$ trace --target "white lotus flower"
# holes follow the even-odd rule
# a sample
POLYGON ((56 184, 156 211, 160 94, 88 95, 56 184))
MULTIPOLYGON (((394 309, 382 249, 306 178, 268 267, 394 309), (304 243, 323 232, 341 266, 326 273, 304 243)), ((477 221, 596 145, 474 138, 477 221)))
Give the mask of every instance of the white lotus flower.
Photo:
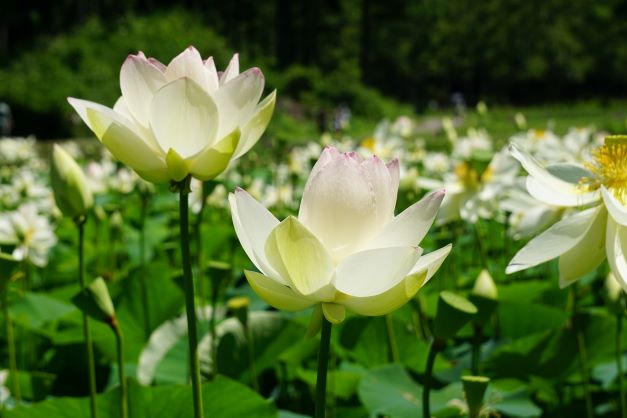
POLYGON ((565 163, 542 167, 535 159, 515 145, 511 146, 512 154, 518 159, 529 174, 527 178, 527 189, 533 197, 549 205, 578 208, 584 209, 563 219, 532 240, 516 254, 506 269, 507 274, 532 267, 555 258, 559 258, 560 286, 567 286, 595 268, 607 258, 612 271, 627 290, 627 262, 625 256, 627 247, 627 136, 611 136, 606 138, 604 145, 593 152, 594 160, 585 164, 585 167, 565 163))
POLYGON ((230 161, 241 156, 255 144, 264 131, 272 115, 275 102, 275 91, 259 103, 264 86, 264 76, 258 68, 252 68, 240 74, 237 53, 232 59, 224 72, 217 73, 212 56, 204 62, 196 48, 189 47, 166 66, 153 58, 146 58, 144 54, 130 55, 122 66, 120 77, 121 96, 112 109, 93 102, 71 98, 67 99, 83 120, 115 157, 133 169, 143 178, 152 182, 179 181, 189 175, 202 180, 210 180, 226 169, 230 161))
POLYGON ((520 169, 518 163, 504 149, 493 156, 490 162, 482 172, 478 171, 473 163, 465 161, 458 162, 454 171, 445 175, 442 181, 422 178, 417 181, 421 187, 431 190, 445 188, 447 192, 437 219, 438 224, 443 224, 460 219, 473 223, 477 222, 479 218, 486 219, 492 219, 499 215, 499 200, 504 190, 511 188, 515 183, 517 175, 520 169))
POLYGON ((337 323, 343 320, 346 309, 365 315, 383 315, 403 305, 433 276, 451 249, 451 244, 424 256, 418 245, 432 224, 444 194, 443 190, 431 193, 395 217, 394 211, 399 180, 399 171, 397 159, 386 165, 376 157, 364 159, 356 153, 340 153, 334 148, 330 147, 325 149, 309 176, 301 203, 298 218, 290 217, 280 222, 262 205, 241 189, 229 196, 235 230, 244 250, 260 272, 245 271, 246 276, 253 289, 267 302, 278 309, 299 310, 321 303, 322 312, 330 322, 337 323))
POLYGON ((48 254, 51 247, 56 244, 57 240, 52 228, 47 218, 38 214, 36 206, 31 203, 27 203, 20 206, 17 211, 5 213, 0 215, 0 244, 7 244, 15 247, 12 253, 13 257, 18 260, 28 259, 34 266, 43 267, 48 263, 48 254))

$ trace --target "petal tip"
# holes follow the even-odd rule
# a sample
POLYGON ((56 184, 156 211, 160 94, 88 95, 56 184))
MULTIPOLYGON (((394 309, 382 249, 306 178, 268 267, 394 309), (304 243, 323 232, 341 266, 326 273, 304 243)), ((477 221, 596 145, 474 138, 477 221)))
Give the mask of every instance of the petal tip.
POLYGON ((260 68, 256 67, 252 67, 249 71, 250 71, 250 74, 261 78, 265 78, 264 77, 263 73, 260 68))

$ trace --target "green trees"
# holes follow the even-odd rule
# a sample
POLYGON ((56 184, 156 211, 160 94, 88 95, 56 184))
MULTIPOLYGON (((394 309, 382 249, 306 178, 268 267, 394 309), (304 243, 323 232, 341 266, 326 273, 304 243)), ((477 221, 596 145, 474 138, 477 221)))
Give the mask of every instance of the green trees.
POLYGON ((117 75, 115 65, 123 55, 144 48, 150 55, 167 57, 189 44, 197 45, 202 52, 226 59, 226 48, 242 52, 246 64, 267 67, 268 82, 317 112, 346 102, 357 114, 380 117, 394 106, 382 99, 381 93, 421 109, 432 99, 442 104, 449 104, 451 92, 462 92, 471 103, 481 98, 505 102, 527 102, 627 94, 627 47, 627 8, 621 0, 593 2, 586 0, 388 0, 381 2, 372 0, 242 1, 237 2, 186 0, 182 11, 164 0, 135 0, 121 3, 104 0, 55 2, 54 7, 43 5, 28 9, 21 6, 18 0, 8 0, 9 19, 0 17, 0 101, 8 101, 17 118, 26 117, 65 135, 61 117, 70 113, 60 100, 69 92, 63 87, 72 84, 74 93, 88 90, 96 100, 112 103, 118 92, 106 90, 117 75))

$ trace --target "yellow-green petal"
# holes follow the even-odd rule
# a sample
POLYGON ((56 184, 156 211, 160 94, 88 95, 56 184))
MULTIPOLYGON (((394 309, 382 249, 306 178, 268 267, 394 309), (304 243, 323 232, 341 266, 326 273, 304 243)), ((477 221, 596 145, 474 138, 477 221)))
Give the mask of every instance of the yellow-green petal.
POLYGON ((304 309, 314 304, 314 302, 302 297, 287 287, 268 277, 256 272, 245 270, 244 273, 252 289, 265 301, 272 306, 278 309, 290 311, 296 311, 304 309))
POLYGON ((166 177, 167 171, 165 162, 162 155, 157 152, 129 127, 122 123, 122 121, 109 109, 104 108, 86 107, 84 111, 87 124, 101 141, 114 156, 123 163, 138 172, 153 173, 152 177, 166 177))
POLYGON ((189 168, 186 162, 174 149, 170 148, 167 153, 166 158, 167 169, 170 179, 177 181, 181 181, 187 176, 189 172, 189 168))
POLYGON ((334 273, 334 265, 330 254, 318 239, 303 225, 295 218, 290 216, 279 224, 271 233, 266 243, 266 255, 271 264, 300 294, 308 296, 321 291, 320 300, 333 297, 334 289, 328 289, 334 273))
POLYGON ((345 307, 342 305, 334 303, 322 303, 322 311, 326 319, 333 324, 338 324, 342 322, 345 318, 345 307))
POLYGON ((254 114, 242 129, 242 140, 235 154, 235 159, 247 152, 259 139, 266 129, 272 117, 275 106, 276 98, 276 90, 271 93, 258 104, 254 114))
POLYGON ((366 297, 354 297, 346 299, 341 302, 347 309, 359 314, 369 316, 378 316, 387 314, 399 308, 409 301, 418 291, 421 288, 427 277, 427 268, 423 271, 410 275, 389 290, 379 295, 366 297))
POLYGON ((205 181, 213 179, 221 173, 227 168, 240 139, 240 132, 237 127, 233 132, 221 139, 217 144, 208 147, 202 151, 196 156, 191 158, 190 167, 190 172, 192 176, 200 180, 205 181))

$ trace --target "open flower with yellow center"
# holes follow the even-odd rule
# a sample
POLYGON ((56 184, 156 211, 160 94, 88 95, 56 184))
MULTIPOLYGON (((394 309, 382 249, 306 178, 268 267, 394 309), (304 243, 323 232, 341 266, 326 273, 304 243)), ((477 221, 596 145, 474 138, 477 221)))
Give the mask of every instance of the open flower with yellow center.
POLYGON ((627 248, 627 136, 608 136, 603 145, 592 153, 593 158, 582 166, 565 163, 542 167, 535 159, 515 145, 511 145, 511 153, 518 159, 529 174, 526 184, 528 192, 537 199, 549 205, 582 209, 563 219, 532 240, 518 252, 507 267, 507 274, 532 267, 555 258, 559 258, 560 286, 567 286, 602 263, 606 257, 614 274, 627 291, 627 263, 625 259, 627 248))
POLYGON ((217 72, 212 56, 203 61, 198 51, 190 46, 166 65, 153 58, 147 58, 142 52, 128 57, 122 66, 120 74, 121 96, 112 109, 96 103, 73 98, 68 99, 80 117, 114 156, 137 172, 141 177, 150 182, 179 181, 190 175, 201 180, 211 180, 226 169, 230 162, 247 152, 257 141, 265 130, 274 110, 275 91, 259 102, 265 85, 263 73, 256 67, 240 73, 238 55, 234 56, 224 72, 217 72))
POLYGON ((499 199, 503 191, 513 186, 520 169, 518 164, 504 149, 493 155, 491 160, 484 162, 477 159, 462 160, 457 163, 452 171, 444 176, 443 181, 423 178, 419 179, 419 186, 431 190, 442 188, 446 189, 447 193, 438 216, 437 223, 442 224, 461 219, 473 223, 477 222, 479 218, 486 219, 492 219, 499 215, 500 206, 499 199))
POLYGON ((0 214, 0 244, 6 244, 14 247, 11 255, 17 260, 27 260, 36 266, 43 267, 47 265, 49 252, 52 246, 56 245, 57 240, 52 227, 47 218, 39 214, 36 207, 33 203, 25 203, 19 207, 16 211, 0 214))
POLYGON ((354 153, 342 153, 328 146, 314 166, 306 184, 298 217, 290 217, 280 222, 262 205, 240 188, 229 197, 235 231, 245 251, 260 272, 246 271, 246 276, 251 286, 263 299, 276 308, 295 311, 317 304, 331 323, 342 322, 346 309, 364 315, 383 315, 398 308, 408 301, 436 272, 450 251, 450 244, 425 256, 418 245, 432 224, 444 195, 443 191, 433 192, 398 215, 394 216, 399 179, 398 161, 394 160, 387 165, 375 156, 365 159, 354 153))

